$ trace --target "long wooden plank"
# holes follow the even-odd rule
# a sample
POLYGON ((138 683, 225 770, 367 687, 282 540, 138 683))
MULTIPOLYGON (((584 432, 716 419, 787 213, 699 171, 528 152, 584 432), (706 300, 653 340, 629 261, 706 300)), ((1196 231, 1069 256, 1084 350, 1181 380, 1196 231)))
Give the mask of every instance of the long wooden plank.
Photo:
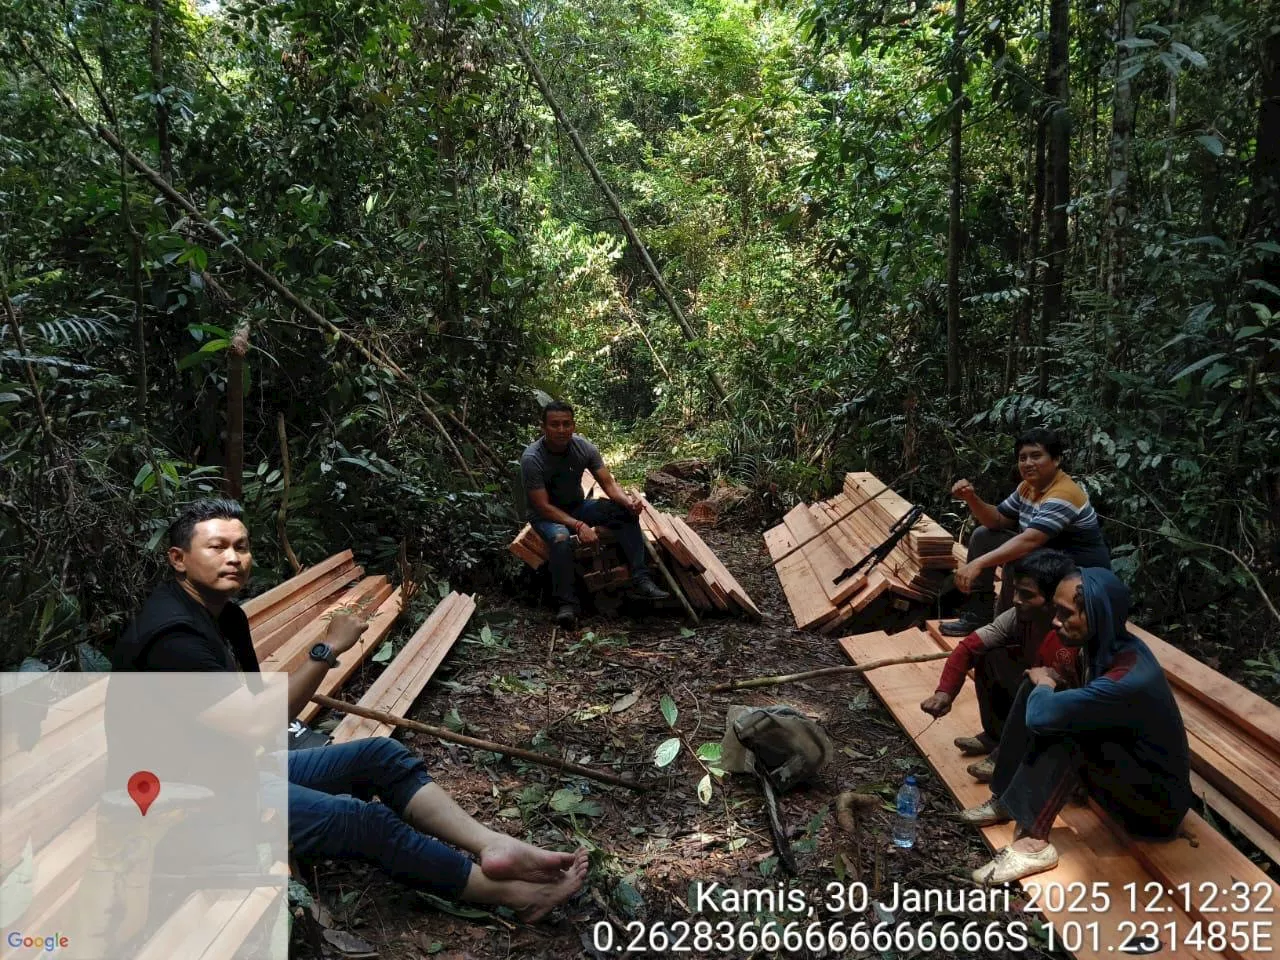
POLYGON ((683 542, 675 523, 676 517, 656 509, 639 493, 632 494, 638 496, 644 507, 644 514, 654 528, 663 544, 676 560, 680 564, 699 573, 704 572, 705 568, 700 558, 683 542))
MULTIPOLYGON (((451 592, 437 607, 360 701, 361 705, 405 716, 465 628, 476 607, 474 597, 451 592)), ((395 728, 375 720, 348 715, 339 724, 332 735, 337 742, 364 737, 389 736, 395 728)))
MULTIPOLYGON (((456 593, 451 593, 441 600, 358 701, 359 705, 392 712, 391 705, 406 681, 406 675, 414 670, 421 654, 434 643, 436 632, 453 614, 456 593)), ((367 731, 377 725, 377 721, 348 714, 339 723, 331 735, 336 743, 371 735, 367 731)))
POLYGON ((844 605, 840 607, 836 618, 819 628, 819 632, 828 635, 838 630, 852 618, 866 611, 871 603, 890 589, 890 583, 887 577, 874 569, 868 576, 866 584, 862 591, 844 605))
POLYGON ((82 811, 88 808, 101 791, 107 765, 106 751, 84 755, 61 771, 58 779, 52 779, 22 796, 18 801, 0 812, 4 830, 0 834, 0 875, 7 875, 21 859, 28 838, 35 850, 41 849, 82 811))
POLYGON ((171 960, 183 955, 178 952, 190 932, 210 910, 214 901, 214 891, 198 891, 188 896, 179 907, 152 936, 137 956, 137 960, 171 960))
POLYGON ((232 916, 205 950, 200 955, 199 960, 233 960, 242 947, 244 942, 280 895, 280 887, 259 887, 250 890, 240 902, 232 916))
POLYGON ((804 555, 822 588, 833 605, 838 606, 846 601, 865 584, 865 578, 853 578, 836 585, 835 580, 856 559, 845 555, 827 533, 823 532, 806 504, 799 504, 786 514, 783 520, 795 541, 801 544, 800 552, 804 555))
POLYGON ((681 518, 674 519, 683 542, 690 547, 693 552, 700 557, 717 584, 724 589, 741 610, 757 620, 761 619, 761 614, 758 608, 738 582, 714 553, 694 530, 681 518))
POLYGON ((292 597, 329 571, 335 569, 345 562, 352 560, 353 552, 349 549, 332 556, 312 567, 306 569, 297 575, 242 603, 242 608, 251 621, 264 614, 270 615, 272 608, 280 604, 287 604, 292 597))
POLYGON ((1280 756, 1280 708, 1134 623, 1126 624, 1129 631, 1146 642, 1160 663, 1171 683, 1215 711, 1229 718, 1232 723, 1246 730, 1260 743, 1280 756))
MULTIPOLYGON (((330 669, 322 680, 317 692, 332 697, 338 689, 381 644, 392 628, 401 608, 401 588, 396 588, 378 608, 368 628, 355 645, 341 656, 339 666, 330 669)), ((299 714, 299 719, 304 723, 309 723, 323 708, 312 702, 307 704, 299 714)))
POLYGON ((341 593, 364 576, 364 569, 358 566, 345 570, 322 588, 308 594, 294 606, 288 608, 279 615, 264 622, 262 626, 251 628, 255 651, 261 663, 300 631, 320 617, 330 605, 336 602, 341 593))
POLYGON ((58 771, 78 756, 90 750, 105 749, 105 729, 103 725, 103 708, 98 706, 56 728, 48 736, 41 736, 30 751, 14 753, 0 764, 0 781, 5 796, 12 797, 33 788, 44 780, 49 770, 58 771))
MULTIPOLYGON (((1022 881, 1024 889, 1033 885, 1043 891, 1057 884, 1064 892, 1070 884, 1106 883, 1111 896, 1106 910, 1091 910, 1086 922, 1098 924, 1099 950, 1087 942, 1074 955, 1081 960, 1116 956, 1125 933, 1119 925, 1125 921, 1140 924, 1151 916, 1130 910, 1124 885, 1134 883, 1140 891, 1154 878, 1135 857, 1129 855, 1100 818, 1088 807, 1075 807, 1055 824, 1051 837, 1061 856, 1057 868, 1022 881)), ((989 787, 977 783, 964 769, 971 759, 963 757, 950 741, 956 736, 969 733, 980 724, 973 688, 968 684, 956 699, 949 714, 934 723, 917 705, 935 689, 942 664, 935 662, 890 666, 866 673, 866 679, 941 778, 946 787, 963 807, 978 803, 989 795, 989 787)), ((920 630, 889 636, 879 633, 841 639, 840 644, 854 663, 936 650, 934 641, 920 630)), ((1190 930, 1191 921, 1167 895, 1155 905, 1170 911, 1158 915, 1160 922, 1176 922, 1181 930, 1190 930)), ((1189 949, 1182 945, 1174 952, 1167 943, 1161 951, 1148 956, 1171 958, 1217 958, 1219 953, 1189 949)), ((980 831, 993 850, 1010 842, 1013 826, 1006 824, 980 831)), ((1081 921, 1084 915, 1063 910, 1053 912, 1042 902, 1045 918, 1057 926, 1081 921)))
POLYGON ((304 618, 309 615, 314 606, 364 575, 364 568, 348 561, 314 581, 287 602, 275 605, 268 611, 250 620, 250 630, 256 642, 281 630, 299 618, 304 618))
MULTIPOLYGON (((1214 922, 1227 921, 1228 932, 1235 923, 1246 929, 1274 929, 1276 904, 1280 902, 1280 887, 1241 853, 1193 811, 1184 819, 1181 829, 1186 836, 1164 844, 1129 840, 1128 847, 1142 864, 1158 879, 1177 892, 1185 886, 1187 892, 1174 895, 1186 912, 1207 927, 1214 922), (1247 884, 1248 896, 1241 900, 1233 900, 1233 888, 1239 883, 1247 884)), ((1255 944, 1241 944, 1230 938, 1222 953, 1233 960, 1250 960, 1272 955, 1276 945, 1273 931, 1270 946, 1264 950, 1249 949, 1255 944)))
POLYGON ((83 874, 91 854, 96 835, 97 809, 96 804, 74 820, 33 856, 32 899, 24 915, 24 923, 53 910, 69 890, 73 888, 83 874))
MULTIPOLYGON (((92 682, 50 705, 41 724, 39 736, 41 740, 51 737, 65 726, 79 722, 87 714, 100 713, 104 705, 107 687, 107 677, 92 682)), ((22 752, 15 737, 7 736, 8 731, 0 730, 0 737, 4 742, 4 749, 0 756, 0 761, 7 763, 10 758, 22 752)))
POLYGON ((796 545, 795 539, 783 523, 764 533, 767 550, 774 561, 774 568, 799 629, 812 630, 837 617, 838 609, 830 602, 801 551, 792 552, 796 545), (788 554, 785 559, 779 559, 788 554))
POLYGON ((301 630, 273 653, 259 662, 264 672, 269 670, 291 672, 306 656, 311 647, 319 641, 327 627, 327 616, 340 608, 357 604, 375 595, 388 584, 387 577, 379 575, 365 578, 344 592, 326 607, 323 613, 301 630))
POLYGON ((1275 863, 1280 865, 1280 840, 1225 795, 1196 772, 1192 771, 1191 780, 1193 792, 1209 807, 1221 816, 1275 863))
MULTIPOLYGON (((389 706, 382 708, 400 716, 404 716, 426 687, 461 635, 476 608, 475 598, 464 593, 454 605, 451 616, 435 634, 431 643, 419 656, 415 667, 409 669, 393 691, 389 706)), ((386 723, 381 723, 360 717, 367 724, 371 724, 370 736, 389 736, 395 728, 386 723)))
POLYGON ((139 955, 139 960, 171 960, 178 957, 199 958, 216 942, 223 930, 235 915, 249 894, 249 890, 200 891, 208 895, 202 910, 192 915, 181 910, 173 915, 157 933, 152 936, 139 955), (174 952, 166 955, 153 951, 152 945, 159 938, 166 948, 176 940, 174 952), (172 937, 164 930, 172 924, 177 932, 172 937))

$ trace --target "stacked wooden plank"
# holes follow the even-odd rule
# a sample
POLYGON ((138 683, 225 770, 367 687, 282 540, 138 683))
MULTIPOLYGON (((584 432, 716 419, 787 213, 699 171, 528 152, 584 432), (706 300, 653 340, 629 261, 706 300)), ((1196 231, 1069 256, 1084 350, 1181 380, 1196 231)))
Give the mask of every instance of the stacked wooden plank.
MULTIPOLYGON (((49 708, 36 749, 24 753, 8 742, 0 759, 0 774, 7 785, 21 781, 20 802, 0 812, 6 829, 0 834, 0 876, 6 876, 20 863, 28 837, 33 851, 32 899, 22 918, 26 929, 56 929, 63 910, 70 909, 95 842, 96 815, 90 795, 105 769, 106 745, 103 715, 108 679, 93 683, 49 708)), ((355 647, 342 655, 340 666, 328 672, 318 691, 332 695, 384 641, 400 610, 400 593, 381 576, 365 577, 348 549, 243 604, 262 669, 291 671, 306 661, 306 653, 323 632, 328 617, 342 608, 373 609, 370 625, 355 647)), ((205 892, 194 895, 141 950, 140 956, 230 957, 274 899, 275 888, 205 892)), ((445 598, 360 702, 392 713, 404 713, 459 635, 475 606, 474 599, 454 593, 445 598)), ((386 727, 350 716, 339 725, 342 740, 388 733, 386 727)), ((317 710, 308 708, 301 716, 314 717, 317 710)))
MULTIPOLYGON (((715 610, 739 613, 759 621, 761 613, 746 591, 695 531, 680 517, 657 510, 643 497, 631 490, 645 506, 639 518, 642 531, 693 607, 700 612, 715 610)), ((535 569, 541 567, 549 557, 546 542, 527 523, 509 546, 511 553, 535 569)), ((608 565, 584 572, 584 580, 589 590, 601 590, 624 585, 631 576, 626 566, 608 565)), ((583 489, 586 496, 602 499, 606 496, 588 472, 584 473, 583 489)), ((658 573, 654 571, 655 579, 661 584, 658 573)))
POLYGON ((842 493, 819 503, 798 505, 785 516, 783 522, 765 533, 765 542, 799 628, 829 633, 870 608, 886 592, 917 602, 930 602, 936 598, 943 580, 959 561, 954 538, 933 520, 924 515, 878 566, 841 579, 843 572, 861 560, 889 536, 891 527, 912 509, 912 505, 869 473, 848 473, 842 493))
MULTIPOLYGON (((1098 958, 1118 955, 1130 924, 1141 930, 1143 923, 1158 917, 1163 948, 1150 956, 1249 959, 1270 953, 1271 945, 1226 937, 1220 950, 1184 942, 1172 946, 1167 931, 1191 932, 1196 923, 1207 933, 1210 924, 1223 919, 1222 906, 1210 897, 1182 895, 1184 891, 1228 890, 1234 883, 1245 884, 1252 893, 1228 919, 1249 925, 1257 921, 1270 928, 1266 899, 1276 902, 1277 884, 1193 811, 1187 815, 1179 838, 1166 843, 1148 843, 1129 838, 1094 805, 1067 805, 1056 821, 1050 838, 1061 855, 1057 868, 1024 881, 1041 889, 1108 889, 1114 895, 1090 904, 1088 922, 1096 924, 1097 938, 1087 937, 1074 953, 1077 958, 1098 958), (1127 889, 1143 890, 1150 895, 1134 901, 1122 894, 1127 889)), ((980 803, 990 795, 989 787, 978 783, 965 770, 968 760, 952 744, 953 737, 970 734, 981 726, 972 684, 968 684, 954 702, 950 714, 934 722, 918 706, 936 687, 943 665, 939 661, 883 667, 864 675, 962 807, 980 803)), ((914 629, 892 636, 877 632, 843 639, 839 642, 854 663, 937 651, 938 641, 926 632, 914 629)), ((1044 917, 1059 929, 1080 920, 1068 901, 1039 898, 1044 917)), ((1004 824, 981 831, 993 850, 1012 840, 1013 824, 1004 824)))
MULTIPOLYGON (((474 597, 453 592, 442 600, 399 652, 392 663, 369 688, 358 705, 404 716, 463 631, 476 607, 474 597)), ((349 714, 338 725, 332 735, 337 743, 365 737, 389 736, 394 728, 377 721, 349 714)))

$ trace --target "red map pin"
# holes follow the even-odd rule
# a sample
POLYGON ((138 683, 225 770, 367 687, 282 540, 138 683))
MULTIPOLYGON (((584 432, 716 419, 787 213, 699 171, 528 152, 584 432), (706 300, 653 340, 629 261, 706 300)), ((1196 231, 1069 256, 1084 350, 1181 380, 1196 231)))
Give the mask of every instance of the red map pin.
POLYGON ((127 786, 127 791, 139 808, 142 815, 146 815, 148 809, 158 796, 160 789, 160 783, 157 777, 150 771, 138 771, 130 777, 127 786))

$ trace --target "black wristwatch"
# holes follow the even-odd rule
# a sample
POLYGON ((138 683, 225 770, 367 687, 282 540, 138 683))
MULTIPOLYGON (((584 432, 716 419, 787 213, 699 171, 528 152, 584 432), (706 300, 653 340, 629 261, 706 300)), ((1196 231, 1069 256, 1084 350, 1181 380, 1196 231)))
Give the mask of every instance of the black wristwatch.
POLYGON ((323 643, 317 643, 311 648, 309 653, 310 659, 317 661, 326 663, 330 668, 336 667, 339 663, 338 659, 330 645, 323 643))

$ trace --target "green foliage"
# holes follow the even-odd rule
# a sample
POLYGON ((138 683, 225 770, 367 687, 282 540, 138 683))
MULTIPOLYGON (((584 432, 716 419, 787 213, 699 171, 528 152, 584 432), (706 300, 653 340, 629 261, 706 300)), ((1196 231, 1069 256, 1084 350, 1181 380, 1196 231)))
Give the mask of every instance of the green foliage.
MULTIPOLYGON (((963 391, 946 398, 945 274, 954 24, 951 4, 888 9, 844 0, 542 3, 520 8, 529 43, 604 175, 642 234, 698 338, 688 344, 593 182, 523 73, 491 0, 239 0, 218 6, 19 2, 0 2, 0 43, 14 54, 0 83, 0 283, 13 312, 0 315, 0 558, 0 662, 79 660, 83 643, 106 647, 164 568, 159 539, 178 505, 224 487, 230 344, 247 327, 243 493, 263 587, 288 573, 274 518, 286 494, 275 417, 283 413, 289 444, 288 538, 305 564, 351 545, 365 568, 392 572, 401 542, 425 582, 490 585, 515 521, 503 481, 468 482, 412 391, 428 391, 505 458, 533 435, 538 392, 576 401, 584 428, 641 464, 680 451, 713 456, 722 475, 783 502, 833 490, 846 469, 871 469, 887 479, 918 467, 903 492, 958 530, 946 492, 957 476, 973 477, 989 500, 1009 490, 1009 439, 1027 424, 1053 424, 1069 438, 1068 468, 1092 493, 1124 577, 1172 635, 1216 644, 1227 658, 1258 653, 1274 630, 1240 566, 1205 544, 1233 551, 1277 589, 1280 243, 1267 212, 1280 209, 1257 137, 1269 5, 1197 0, 1145 6, 1136 34, 1117 46, 1110 10, 1075 8, 1071 25, 1072 198, 1064 320, 1039 340, 1046 238, 1031 250, 1036 122, 1044 115, 1045 32, 1039 9, 1013 3, 970 11, 965 46, 961 275, 963 391), (412 388, 289 308, 77 123, 53 95, 52 78, 92 123, 103 122, 274 276, 408 374, 412 388), (1116 229, 1110 130, 1118 77, 1128 80, 1135 108, 1123 229, 1116 229), (712 402, 700 352, 730 388, 732 413, 712 402)), ((466 434, 447 426, 467 459, 480 459, 466 434)), ((570 654, 615 641, 587 633, 570 654)))

